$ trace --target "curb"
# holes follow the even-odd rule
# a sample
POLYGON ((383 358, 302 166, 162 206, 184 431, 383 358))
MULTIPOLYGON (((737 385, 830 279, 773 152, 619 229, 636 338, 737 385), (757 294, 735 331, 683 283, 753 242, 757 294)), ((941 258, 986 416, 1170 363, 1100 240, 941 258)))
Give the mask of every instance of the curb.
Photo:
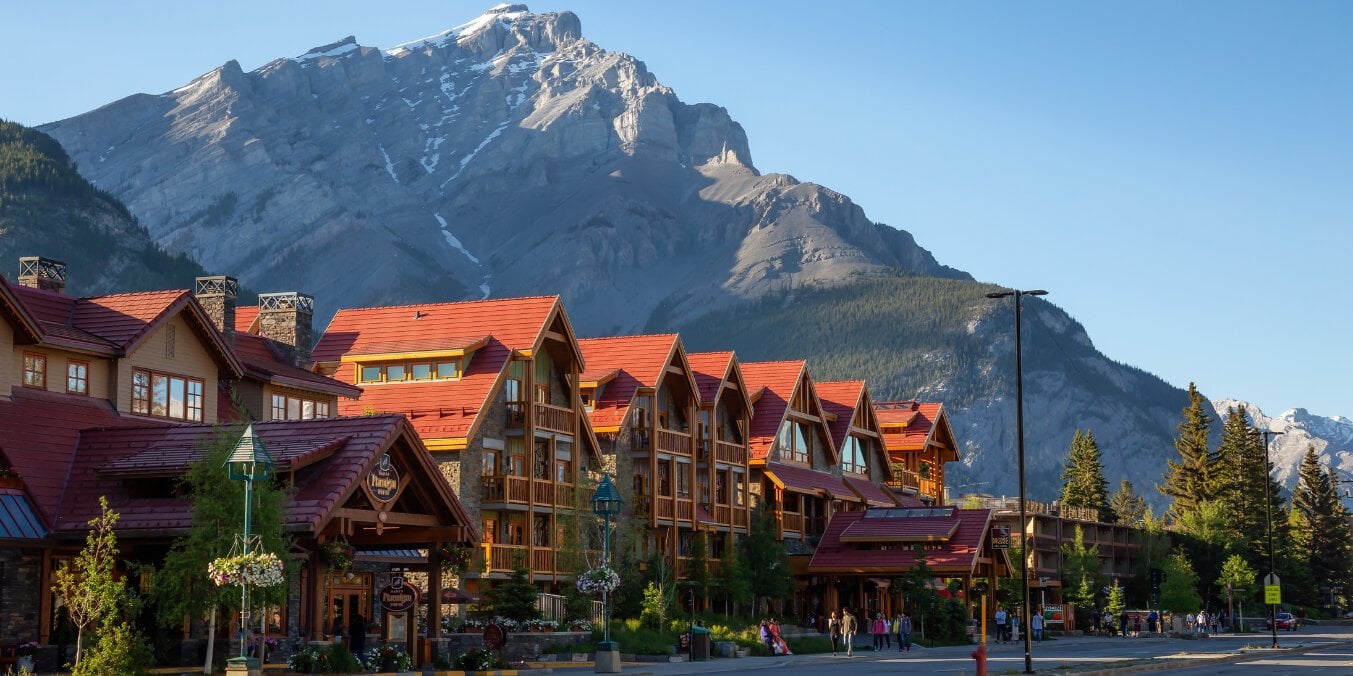
POLYGON ((1206 658, 1190 659, 1176 658, 1122 667, 1089 671, 1071 671, 1077 676, 1110 676, 1120 674, 1156 671, 1164 671, 1182 668, 1227 663, 1267 655, 1288 654, 1293 652, 1353 645, 1353 641, 1337 641, 1335 642, 1268 649, 1254 650, 1206 658))

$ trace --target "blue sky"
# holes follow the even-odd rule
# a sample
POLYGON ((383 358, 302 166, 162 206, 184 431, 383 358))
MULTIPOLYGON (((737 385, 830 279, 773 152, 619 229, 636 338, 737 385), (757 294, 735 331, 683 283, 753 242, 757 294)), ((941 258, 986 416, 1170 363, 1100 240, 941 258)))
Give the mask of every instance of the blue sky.
MULTIPOLYGON (((581 17, 584 35, 606 49, 633 53, 686 102, 718 102, 745 127, 757 168, 823 184, 852 197, 872 219, 907 229, 942 262, 1002 285, 1048 289, 1048 298, 1080 320, 1103 353, 1183 386, 1193 379, 1209 397, 1250 399, 1271 415, 1298 406, 1320 415, 1353 417, 1353 362, 1346 348, 1353 336, 1353 135, 1353 3, 1159 2, 1105 3, 734 2, 703 0, 661 3, 562 1, 528 3, 534 12, 572 10, 581 17)), ((77 114, 134 92, 164 93, 233 57, 247 70, 353 33, 362 44, 387 47, 440 31, 479 15, 492 2, 163 2, 0 2, 0 116, 32 125, 77 114)))

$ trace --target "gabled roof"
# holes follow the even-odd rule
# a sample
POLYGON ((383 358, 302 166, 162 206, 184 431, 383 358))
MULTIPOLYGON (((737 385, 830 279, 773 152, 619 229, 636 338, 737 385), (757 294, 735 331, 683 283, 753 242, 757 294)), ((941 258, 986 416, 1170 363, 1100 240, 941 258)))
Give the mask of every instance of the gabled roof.
POLYGON ((174 290, 128 293, 82 298, 71 297, 63 293, 21 286, 13 286, 14 294, 36 320, 43 334, 43 343, 80 352, 114 357, 129 355, 162 323, 175 316, 186 314, 189 323, 217 359, 218 364, 229 377, 239 377, 242 373, 242 367, 203 309, 188 290, 174 290))
POLYGON ((865 478, 843 475, 843 480, 846 485, 865 502, 871 506, 889 507, 896 506, 900 504, 882 487, 865 478))
MULTIPOLYGON (((294 485, 284 513, 285 527, 293 531, 318 531, 355 490, 368 472, 402 437, 412 450, 403 460, 417 464, 411 468, 440 498, 432 508, 478 539, 476 524, 471 521, 413 431, 400 416, 365 416, 297 421, 273 421, 252 423, 282 471, 294 471, 294 485)), ((187 498, 135 498, 127 496, 122 485, 123 478, 151 468, 149 463, 157 458, 184 471, 219 433, 239 435, 240 426, 221 427, 192 425, 88 431, 82 434, 56 528, 72 534, 84 532, 87 521, 98 513, 98 495, 108 496, 110 507, 121 514, 117 528, 124 535, 147 531, 159 534, 186 529, 192 522, 187 498)))
POLYGON ((921 402, 907 400, 902 401, 874 402, 875 412, 883 432, 884 447, 888 451, 908 452, 924 450, 927 446, 933 443, 943 448, 946 456, 940 461, 956 461, 958 456, 955 438, 942 404, 937 402, 921 402))
POLYGON ((816 388, 823 410, 834 415, 836 420, 828 422, 832 441, 838 449, 842 446, 855 417, 855 413, 865 396, 865 381, 834 381, 832 382, 816 382, 816 388))
POLYGON ((768 462, 764 470, 766 477, 783 490, 809 495, 853 502, 864 502, 861 498, 845 484, 841 478, 829 473, 796 466, 768 462))
POLYGON ((734 386, 743 408, 750 416, 752 409, 751 393, 743 375, 742 369, 733 352, 706 352, 688 354, 688 359, 700 390, 700 400, 702 405, 711 405, 716 403, 721 391, 734 386))
POLYGON ((695 380, 676 334, 655 334, 649 335, 580 339, 579 343, 590 372, 615 370, 618 374, 606 384, 588 416, 594 428, 600 432, 615 432, 626 420, 639 388, 657 389, 671 364, 677 362, 687 378, 692 397, 698 397, 695 380))
POLYGON ((541 348, 547 336, 561 337, 581 364, 581 354, 558 296, 533 297, 339 310, 311 354, 316 363, 337 364, 333 377, 346 383, 356 383, 356 357, 369 354, 389 356, 391 345, 417 346, 413 353, 464 350, 482 341, 464 366, 461 379, 364 386, 360 400, 339 400, 339 412, 345 415, 359 415, 367 412, 404 413, 424 440, 467 439, 472 436, 499 389, 513 353, 532 354, 541 348))
POLYGON ((942 575, 967 575, 974 571, 989 530, 992 511, 983 509, 970 510, 940 507, 936 508, 872 508, 862 511, 839 511, 833 515, 808 566, 810 572, 816 574, 841 573, 880 574, 900 574, 915 567, 916 561, 914 550, 909 544, 925 542, 938 547, 925 550, 926 562, 935 573, 942 575), (892 549, 871 549, 860 545, 869 542, 903 543, 892 549))
MULTIPOLYGON (((750 362, 741 364, 742 374, 750 391, 763 390, 758 398, 754 398, 754 413, 752 417, 749 434, 750 459, 754 461, 765 461, 773 445, 778 432, 788 413, 790 404, 801 386, 812 387, 805 360, 770 362, 750 362)), ((830 430, 824 417, 819 428, 827 442, 826 455, 829 463, 834 464, 838 461, 836 447, 832 442, 830 430)), ((810 410, 802 412, 814 416, 822 416, 821 402, 815 393, 809 391, 810 410)))
POLYGON ((16 332, 21 333, 27 337, 27 342, 39 342, 41 338, 41 330, 36 319, 32 317, 15 294, 10 285, 1 274, 0 277, 0 317, 10 322, 16 332))
POLYGON ((285 386, 311 391, 316 391, 343 397, 355 398, 361 395, 362 389, 354 385, 318 374, 295 366, 277 350, 275 341, 255 334, 235 332, 233 350, 244 368, 246 377, 285 386))

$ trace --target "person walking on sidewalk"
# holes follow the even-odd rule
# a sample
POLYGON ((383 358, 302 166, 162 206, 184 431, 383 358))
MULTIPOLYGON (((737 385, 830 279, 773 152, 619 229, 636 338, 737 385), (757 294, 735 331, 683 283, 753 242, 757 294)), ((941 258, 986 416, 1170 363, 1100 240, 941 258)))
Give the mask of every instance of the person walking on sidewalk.
POLYGON ((1042 612, 1040 611, 1033 614, 1030 621, 1030 628, 1032 632, 1032 638, 1040 643, 1042 642, 1043 636, 1043 630, 1044 618, 1042 612))
POLYGON ((827 621, 827 628, 832 646, 833 656, 836 656, 838 651, 838 644, 841 638, 841 624, 836 612, 834 610, 827 621))
POLYGON ((1004 607, 998 606, 994 616, 994 620, 996 632, 996 644, 1003 643, 1006 639, 1008 617, 1004 607))
POLYGON ((890 622, 889 628, 890 632, 890 635, 896 638, 898 651, 901 652, 902 650, 901 629, 900 625, 901 619, 901 613, 899 612, 890 622))
POLYGON ((858 628, 856 618, 851 614, 849 610, 843 608, 841 621, 842 633, 845 643, 847 657, 853 657, 853 640, 858 628))
POLYGON ((905 652, 910 652, 910 638, 913 626, 911 618, 903 611, 899 618, 900 622, 899 637, 899 649, 905 652))
POLYGON ((884 640, 887 633, 887 624, 883 617, 882 613, 877 613, 872 623, 873 645, 874 651, 877 652, 884 649, 884 640))

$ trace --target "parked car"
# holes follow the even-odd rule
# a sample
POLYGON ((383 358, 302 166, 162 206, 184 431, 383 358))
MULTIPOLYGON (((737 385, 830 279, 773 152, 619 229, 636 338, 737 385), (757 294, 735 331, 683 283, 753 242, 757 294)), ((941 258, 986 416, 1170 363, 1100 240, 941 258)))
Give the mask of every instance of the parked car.
MULTIPOLYGON (((1297 620, 1291 613, 1285 612, 1280 612, 1276 614, 1277 622, 1277 629, 1287 631, 1296 631, 1298 624, 1297 620)), ((1266 628, 1273 629, 1273 619, 1269 618, 1266 622, 1266 628)))

